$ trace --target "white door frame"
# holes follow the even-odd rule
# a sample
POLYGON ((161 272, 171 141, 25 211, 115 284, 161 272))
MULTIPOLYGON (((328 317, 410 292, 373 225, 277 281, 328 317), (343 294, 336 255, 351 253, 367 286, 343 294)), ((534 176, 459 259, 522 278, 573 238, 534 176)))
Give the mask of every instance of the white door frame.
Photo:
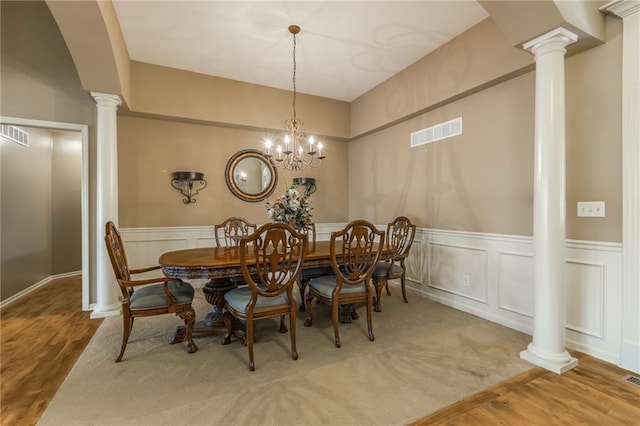
POLYGON ((66 123, 2 116, 0 116, 0 123, 10 125, 43 128, 54 130, 75 131, 81 134, 82 152, 81 191, 82 249, 82 310, 86 311, 90 310, 90 302, 89 279, 90 275, 89 242, 89 154, 88 125, 84 124, 66 123))

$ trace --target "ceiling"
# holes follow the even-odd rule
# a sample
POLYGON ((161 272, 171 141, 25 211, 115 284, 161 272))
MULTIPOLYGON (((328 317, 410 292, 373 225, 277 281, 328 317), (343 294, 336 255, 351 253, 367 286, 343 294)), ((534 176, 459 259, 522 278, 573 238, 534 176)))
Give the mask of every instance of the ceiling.
POLYGON ((298 24, 302 31, 297 35, 296 60, 296 87, 298 92, 346 101, 353 100, 489 16, 475 0, 423 1, 281 1, 135 1, 113 0, 130 57, 134 60, 287 90, 292 90, 293 56, 293 37, 287 29, 290 24, 298 24))

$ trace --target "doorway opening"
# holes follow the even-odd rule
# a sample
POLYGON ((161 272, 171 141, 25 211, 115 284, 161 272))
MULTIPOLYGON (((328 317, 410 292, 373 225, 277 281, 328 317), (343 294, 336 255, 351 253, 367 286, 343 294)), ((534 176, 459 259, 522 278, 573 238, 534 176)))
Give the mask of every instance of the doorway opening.
MULTIPOLYGON (((82 310, 86 311, 90 310, 90 296, 89 281, 90 283, 89 232, 89 158, 88 125, 71 123, 53 122, 49 121, 1 116, 0 121, 2 125, 23 127, 28 128, 37 128, 57 134, 61 134, 72 135, 72 139, 80 140, 81 152, 81 177, 80 192, 81 240, 82 310)), ((28 169, 24 173, 29 174, 28 169)), ((2 249, 0 246, 0 253, 2 249)))

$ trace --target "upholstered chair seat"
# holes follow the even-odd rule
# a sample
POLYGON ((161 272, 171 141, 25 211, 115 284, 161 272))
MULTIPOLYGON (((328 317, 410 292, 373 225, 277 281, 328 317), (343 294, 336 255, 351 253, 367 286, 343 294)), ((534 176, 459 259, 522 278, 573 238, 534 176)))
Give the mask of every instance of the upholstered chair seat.
MULTIPOLYGON (((130 298, 130 309, 147 309, 168 306, 171 302, 167 296, 162 285, 151 285, 149 286, 141 287, 136 290, 130 298)), ((180 304, 191 303, 194 297, 194 289, 192 285, 186 282, 179 280, 172 280, 168 282, 168 290, 175 298, 176 303, 180 304)))

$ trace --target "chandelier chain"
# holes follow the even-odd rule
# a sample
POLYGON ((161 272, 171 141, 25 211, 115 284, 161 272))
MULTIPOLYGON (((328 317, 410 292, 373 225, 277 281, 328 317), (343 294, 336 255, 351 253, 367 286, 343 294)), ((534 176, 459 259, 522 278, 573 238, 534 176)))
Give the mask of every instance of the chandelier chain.
POLYGON ((293 118, 295 119, 297 118, 296 113, 296 71, 297 67, 296 60, 296 36, 297 35, 293 34, 293 76, 292 80, 293 84, 293 118))

